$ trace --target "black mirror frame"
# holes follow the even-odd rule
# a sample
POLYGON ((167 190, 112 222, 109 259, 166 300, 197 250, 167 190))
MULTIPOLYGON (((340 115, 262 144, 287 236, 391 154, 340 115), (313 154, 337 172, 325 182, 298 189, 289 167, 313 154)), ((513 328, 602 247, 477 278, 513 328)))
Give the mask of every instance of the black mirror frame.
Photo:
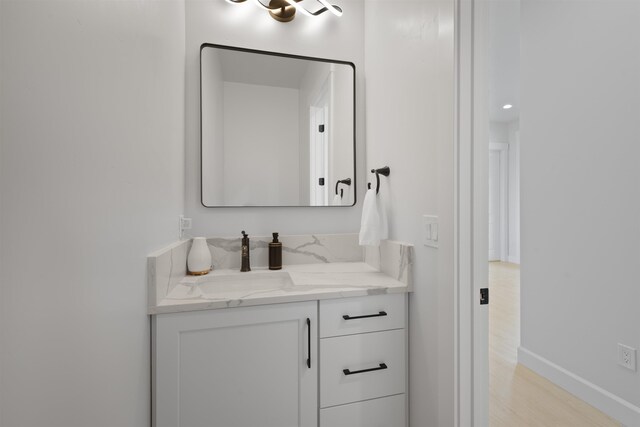
POLYGON ((203 207, 208 208, 280 208, 284 207, 307 208, 343 208, 354 207, 357 203, 357 143, 356 114, 357 110, 356 105, 357 100, 356 95, 356 88, 357 84, 356 75, 356 67, 353 62, 289 54, 223 45, 208 43, 203 43, 200 47, 200 79, 199 83, 200 105, 200 202, 203 207), (350 66, 353 72, 353 178, 352 186, 354 198, 352 205, 341 205, 315 206, 293 205, 247 206, 208 206, 204 204, 204 195, 202 178, 203 174, 202 137, 203 137, 202 110, 202 51, 206 48, 214 48, 281 57, 345 65, 350 66))

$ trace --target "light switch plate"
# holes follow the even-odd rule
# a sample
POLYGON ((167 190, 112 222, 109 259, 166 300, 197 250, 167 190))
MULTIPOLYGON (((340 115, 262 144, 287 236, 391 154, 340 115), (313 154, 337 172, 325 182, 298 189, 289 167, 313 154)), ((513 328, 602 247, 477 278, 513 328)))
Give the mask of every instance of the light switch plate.
POLYGON ((439 230, 438 217, 433 215, 423 215, 423 241, 424 245, 429 247, 438 248, 439 230))
POLYGON ((192 220, 193 219, 184 217, 184 215, 179 215, 179 239, 181 240, 184 238, 186 230, 190 230, 192 227, 192 220))

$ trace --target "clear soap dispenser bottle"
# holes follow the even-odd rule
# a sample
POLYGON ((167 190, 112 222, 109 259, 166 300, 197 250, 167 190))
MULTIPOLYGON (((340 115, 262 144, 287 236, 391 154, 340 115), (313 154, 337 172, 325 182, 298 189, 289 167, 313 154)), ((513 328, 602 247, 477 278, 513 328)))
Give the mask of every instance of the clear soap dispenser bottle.
POLYGON ((269 243, 269 270, 278 270, 282 269, 282 243, 278 239, 279 233, 275 232, 273 234, 273 241, 269 243))

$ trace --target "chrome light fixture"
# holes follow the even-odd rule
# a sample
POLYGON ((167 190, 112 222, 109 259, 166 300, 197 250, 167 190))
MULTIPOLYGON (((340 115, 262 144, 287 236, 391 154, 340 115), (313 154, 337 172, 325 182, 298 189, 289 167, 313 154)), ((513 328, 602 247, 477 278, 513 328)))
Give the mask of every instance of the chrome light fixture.
POLYGON ((315 0, 321 7, 314 11, 310 11, 300 4, 304 0, 269 0, 268 5, 259 0, 226 0, 230 3, 235 4, 239 4, 251 1, 262 9, 268 11, 272 18, 280 22, 289 22, 294 19, 297 11, 306 16, 314 17, 318 16, 328 11, 339 17, 342 16, 343 11, 339 6, 333 5, 326 0, 315 0))

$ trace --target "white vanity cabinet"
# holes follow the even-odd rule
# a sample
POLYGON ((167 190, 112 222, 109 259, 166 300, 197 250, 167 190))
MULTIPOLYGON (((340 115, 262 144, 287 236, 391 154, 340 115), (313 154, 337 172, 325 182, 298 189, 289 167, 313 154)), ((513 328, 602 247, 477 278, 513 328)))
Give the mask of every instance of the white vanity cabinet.
POLYGON ((320 427, 405 427, 407 423, 407 299, 406 294, 394 294, 355 298, 349 298, 320 301, 320 427))
POLYGON ((153 357, 154 381, 153 424, 158 427, 407 427, 407 293, 344 298, 153 315, 153 357))
POLYGON ((317 427, 318 423, 318 335, 318 301, 292 303, 155 315, 153 319, 153 355, 154 383, 153 422, 156 427, 295 427, 317 427))

